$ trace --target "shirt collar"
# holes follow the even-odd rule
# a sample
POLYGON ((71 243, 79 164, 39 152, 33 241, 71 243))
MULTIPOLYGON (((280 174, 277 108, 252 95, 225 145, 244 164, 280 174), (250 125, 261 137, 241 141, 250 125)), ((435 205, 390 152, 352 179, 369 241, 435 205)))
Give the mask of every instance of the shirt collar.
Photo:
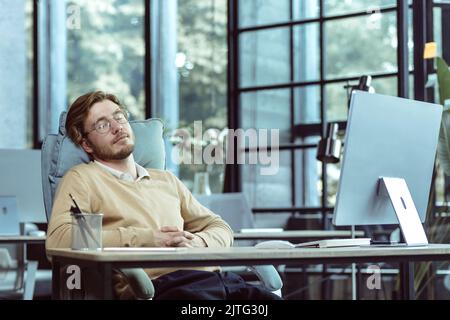
POLYGON ((138 179, 134 180, 130 173, 120 171, 110 167, 106 165, 95 160, 94 159, 94 163, 95 163, 105 170, 110 173, 117 178, 121 180, 132 182, 136 181, 136 182, 146 177, 150 178, 150 176, 147 170, 138 164, 136 162, 135 164, 137 172, 137 178, 138 179))

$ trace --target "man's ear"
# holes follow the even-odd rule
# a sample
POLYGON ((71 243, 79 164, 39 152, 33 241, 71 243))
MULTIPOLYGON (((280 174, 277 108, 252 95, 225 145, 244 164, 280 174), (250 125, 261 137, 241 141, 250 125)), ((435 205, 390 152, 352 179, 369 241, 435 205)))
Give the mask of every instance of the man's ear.
POLYGON ((81 143, 81 147, 83 148, 85 152, 89 154, 89 155, 92 154, 93 150, 91 146, 91 143, 85 138, 83 138, 81 143))

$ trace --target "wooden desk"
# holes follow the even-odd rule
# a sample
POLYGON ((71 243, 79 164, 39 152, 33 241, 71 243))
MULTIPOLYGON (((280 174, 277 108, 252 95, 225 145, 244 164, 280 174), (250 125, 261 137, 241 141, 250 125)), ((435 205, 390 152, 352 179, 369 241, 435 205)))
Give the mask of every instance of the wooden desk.
MULTIPOLYGON (((349 263, 372 262, 401 262, 450 260, 450 245, 430 245, 426 247, 389 247, 361 248, 357 247, 337 248, 325 248, 321 249, 313 248, 291 249, 258 249, 253 247, 203 248, 181 249, 175 252, 97 252, 75 251, 68 249, 49 249, 46 253, 52 257, 53 265, 53 298, 60 298, 60 285, 66 285, 65 281, 61 281, 60 267, 67 265, 76 265, 80 267, 87 267, 98 271, 98 275, 95 279, 97 287, 103 286, 101 299, 111 299, 113 295, 111 285, 112 268, 137 267, 151 268, 156 267, 173 267, 208 266, 259 265, 270 264, 277 265, 327 263, 349 263)), ((402 298, 414 299, 414 294, 407 285, 402 283, 402 298)), ((403 269, 403 279, 412 277, 411 269, 403 269)))
MULTIPOLYGON (((254 232, 234 233, 234 240, 269 240, 273 239, 286 240, 291 240, 296 239, 300 241, 303 239, 319 240, 329 238, 329 239, 336 238, 351 238, 351 231, 341 230, 297 230, 293 231, 269 232, 254 232)), ((356 231, 355 234, 356 237, 364 237, 364 231, 356 231)))

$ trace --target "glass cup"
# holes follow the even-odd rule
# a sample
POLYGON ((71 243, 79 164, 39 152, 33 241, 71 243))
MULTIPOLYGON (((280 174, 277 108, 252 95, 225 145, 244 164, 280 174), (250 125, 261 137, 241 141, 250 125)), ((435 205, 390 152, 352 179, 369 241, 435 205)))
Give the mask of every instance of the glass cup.
POLYGON ((72 214, 72 250, 81 250, 90 251, 92 250, 97 251, 102 250, 102 224, 103 214, 99 213, 78 213, 76 214, 72 214))

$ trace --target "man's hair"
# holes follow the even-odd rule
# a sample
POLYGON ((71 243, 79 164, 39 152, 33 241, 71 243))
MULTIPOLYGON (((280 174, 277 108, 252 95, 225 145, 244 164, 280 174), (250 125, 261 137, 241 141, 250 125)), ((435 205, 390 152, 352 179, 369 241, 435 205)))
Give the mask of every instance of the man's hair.
POLYGON ((101 91, 92 91, 94 92, 89 92, 79 97, 73 102, 68 111, 65 125, 67 134, 76 145, 81 145, 82 140, 85 133, 84 130, 84 123, 88 116, 89 112, 91 108, 94 104, 105 100, 109 100, 115 103, 122 109, 124 108, 119 99, 113 94, 108 93, 101 91))

